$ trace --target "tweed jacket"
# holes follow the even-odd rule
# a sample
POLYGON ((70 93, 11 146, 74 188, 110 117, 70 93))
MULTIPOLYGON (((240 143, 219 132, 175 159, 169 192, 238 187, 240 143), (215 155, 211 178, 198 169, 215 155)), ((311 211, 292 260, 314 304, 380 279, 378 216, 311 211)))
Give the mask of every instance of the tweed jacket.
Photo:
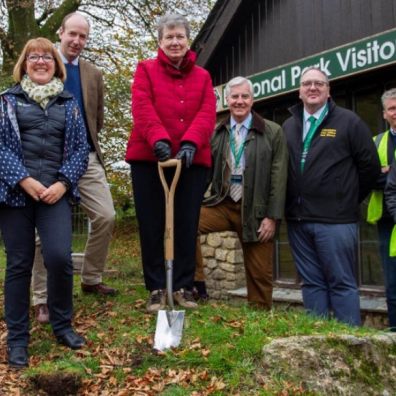
MULTIPOLYGON (((30 175, 24 165, 24 161, 19 129, 16 114, 16 96, 10 92, 7 91, 0 96, 0 204, 4 204, 11 207, 23 207, 25 204, 25 194, 19 185, 20 181, 30 175)), ((64 91, 53 101, 51 101, 49 105, 59 104, 63 103, 65 107, 65 127, 64 150, 61 168, 57 171, 71 183, 70 195, 74 201, 78 202, 79 196, 77 185, 79 179, 86 171, 88 160, 89 147, 86 137, 86 131, 77 101, 69 94, 64 91)))
MULTIPOLYGON (((242 217, 242 238, 244 242, 258 242, 257 231, 262 220, 266 217, 279 220, 283 217, 286 188, 288 156, 286 140, 280 125, 265 119, 253 111, 252 125, 248 133, 245 144, 245 168, 243 176, 242 217)), ((213 159, 213 172, 209 197, 204 200, 204 206, 215 206, 225 199, 229 192, 230 182, 230 170, 229 159, 230 145, 229 141, 230 131, 230 117, 216 128, 211 144, 213 159)))
POLYGON ((95 150, 102 165, 104 168, 104 161, 99 142, 99 134, 103 126, 104 120, 104 90, 103 77, 101 71, 93 65, 85 60, 79 59, 80 74, 83 98, 84 108, 86 118, 87 128, 95 148, 95 150))

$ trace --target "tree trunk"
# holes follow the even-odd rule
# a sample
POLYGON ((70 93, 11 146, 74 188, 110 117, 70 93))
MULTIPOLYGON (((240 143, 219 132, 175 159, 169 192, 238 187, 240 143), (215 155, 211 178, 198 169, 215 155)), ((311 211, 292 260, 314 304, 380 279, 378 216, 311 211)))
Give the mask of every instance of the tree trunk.
POLYGON ((3 68, 1 74, 5 76, 10 75, 22 49, 29 39, 41 36, 49 39, 54 42, 56 39, 56 33, 60 26, 64 16, 77 10, 81 4, 81 0, 64 0, 60 6, 55 10, 51 9, 45 10, 50 16, 46 21, 44 25, 40 26, 35 18, 35 0, 7 0, 6 4, 8 12, 8 32, 0 31, 0 36, 3 55, 3 68))

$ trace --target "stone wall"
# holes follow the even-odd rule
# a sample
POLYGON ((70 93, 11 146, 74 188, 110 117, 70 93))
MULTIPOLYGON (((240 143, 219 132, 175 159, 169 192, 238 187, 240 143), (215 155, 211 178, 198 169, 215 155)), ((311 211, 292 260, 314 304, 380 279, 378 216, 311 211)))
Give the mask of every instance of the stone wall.
POLYGON ((230 297, 227 291, 246 286, 245 274, 243 262, 243 256, 240 244, 238 239, 236 233, 227 231, 228 232, 214 233, 200 236, 201 240, 202 254, 204 262, 204 270, 208 292, 211 298, 216 299, 227 299, 230 297))
MULTIPOLYGON (((228 232, 206 234, 200 237, 204 267, 205 280, 209 296, 213 299, 232 300, 236 302, 246 301, 246 284, 242 250, 238 239, 235 232, 228 232)), ((367 326, 382 329, 388 327, 386 302, 384 297, 365 295, 361 295, 362 322, 367 326)), ((302 300, 301 289, 286 289, 277 287, 273 291, 274 305, 285 308, 293 306, 302 308, 302 300)))

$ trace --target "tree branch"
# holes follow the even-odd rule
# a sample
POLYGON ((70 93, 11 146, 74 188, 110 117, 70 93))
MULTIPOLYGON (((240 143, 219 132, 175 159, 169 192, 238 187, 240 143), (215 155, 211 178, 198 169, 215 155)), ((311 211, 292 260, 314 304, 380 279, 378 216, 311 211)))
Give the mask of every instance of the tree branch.
POLYGON ((101 25, 104 25, 109 27, 114 26, 113 19, 114 21, 114 18, 110 19, 109 18, 108 16, 104 18, 101 17, 96 14, 90 12, 86 9, 84 9, 84 14, 88 15, 89 16, 93 19, 100 22, 101 25))
MULTIPOLYGON (((156 40, 156 37, 152 30, 152 21, 150 24, 150 22, 144 15, 140 8, 139 8, 132 4, 130 4, 130 7, 137 13, 144 25, 146 29, 150 34, 153 40, 156 40)), ((150 6, 151 5, 147 4, 148 8, 150 8, 150 6)))
POLYGON ((59 28, 64 17, 68 14, 77 11, 81 4, 81 0, 64 0, 62 3, 53 13, 48 19, 45 24, 41 27, 40 32, 42 35, 52 40, 52 41, 56 41, 57 38, 56 33, 59 28))
POLYGON ((49 7, 44 9, 41 15, 36 20, 37 24, 39 25, 49 17, 56 9, 56 7, 49 7))

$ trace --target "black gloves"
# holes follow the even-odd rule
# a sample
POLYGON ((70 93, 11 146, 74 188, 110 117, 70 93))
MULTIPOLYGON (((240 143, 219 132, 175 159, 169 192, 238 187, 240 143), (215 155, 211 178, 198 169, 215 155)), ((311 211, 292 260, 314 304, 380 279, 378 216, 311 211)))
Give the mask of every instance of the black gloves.
POLYGON ((165 141, 161 140, 158 140, 154 145, 154 153, 160 162, 170 159, 171 155, 171 147, 169 143, 165 141))
POLYGON ((188 168, 192 165, 194 156, 196 151, 196 146, 193 144, 189 142, 182 142, 181 145, 180 149, 176 156, 177 159, 181 159, 184 164, 185 164, 186 168, 188 168))
MULTIPOLYGON (((182 142, 180 148, 180 149, 176 156, 177 159, 181 159, 184 164, 188 168, 192 165, 194 156, 196 151, 196 147, 193 143, 187 142, 182 142)), ((158 160, 162 162, 167 160, 171 158, 171 146, 167 141, 163 140, 158 140, 154 145, 154 153, 158 160)))

